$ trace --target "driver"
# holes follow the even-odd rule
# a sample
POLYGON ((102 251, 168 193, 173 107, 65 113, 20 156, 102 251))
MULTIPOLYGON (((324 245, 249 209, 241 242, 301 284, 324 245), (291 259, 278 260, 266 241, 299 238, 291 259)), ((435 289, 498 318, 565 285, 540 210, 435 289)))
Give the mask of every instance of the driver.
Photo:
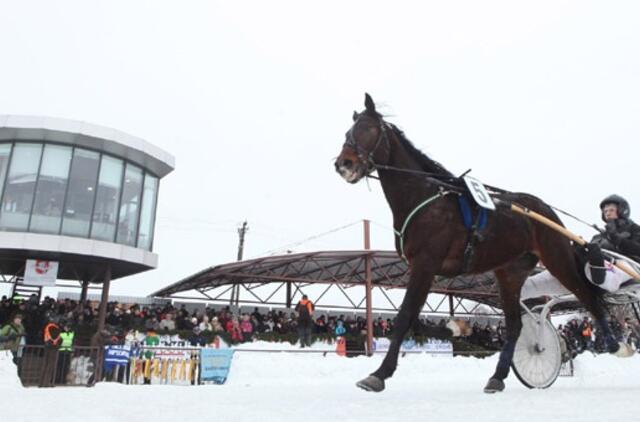
MULTIPOLYGON (((584 267, 584 274, 588 280, 605 290, 612 292, 617 291, 621 285, 631 279, 629 275, 613 265, 610 259, 606 259, 601 249, 606 249, 626 256, 636 261, 640 261, 640 226, 634 223, 630 218, 630 208, 628 202, 620 196, 615 194, 607 196, 600 204, 602 220, 606 223, 605 230, 592 238, 591 242, 586 245, 583 253, 578 252, 578 259, 584 267)), ((537 297, 571 294, 547 270, 526 279, 520 294, 522 300, 537 297)))
POLYGON ((629 257, 636 261, 640 261, 640 226, 636 224, 629 218, 630 214, 630 208, 628 202, 620 196, 615 194, 607 197, 600 203, 600 208, 602 212, 602 220, 606 223, 604 232, 595 236, 590 243, 597 244, 600 248, 608 249, 629 257))

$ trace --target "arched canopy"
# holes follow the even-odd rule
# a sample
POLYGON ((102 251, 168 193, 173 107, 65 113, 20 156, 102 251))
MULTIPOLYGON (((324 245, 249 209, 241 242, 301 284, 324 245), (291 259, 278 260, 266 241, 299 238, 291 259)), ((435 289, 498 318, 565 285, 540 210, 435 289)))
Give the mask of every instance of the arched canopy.
MULTIPOLYGON (((194 274, 149 295, 156 297, 176 297, 181 293, 194 290, 200 294, 200 300, 210 298, 207 293, 220 287, 238 284, 263 284, 281 282, 288 282, 310 284, 337 284, 343 286, 366 285, 366 272, 365 263, 368 256, 371 260, 372 283, 374 287, 389 288, 405 288, 409 280, 408 267, 395 251, 364 250, 354 251, 321 251, 272 256, 214 266, 194 274)), ((459 276, 451 278, 439 277, 434 282, 432 292, 470 300, 496 308, 501 306, 495 277, 492 272, 484 274, 459 276)))

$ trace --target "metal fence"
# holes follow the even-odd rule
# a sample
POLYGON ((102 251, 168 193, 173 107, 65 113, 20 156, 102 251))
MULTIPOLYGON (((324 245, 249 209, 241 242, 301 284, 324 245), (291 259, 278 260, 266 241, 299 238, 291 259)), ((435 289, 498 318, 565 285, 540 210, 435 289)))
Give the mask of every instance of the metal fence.
POLYGON ((56 386, 92 386, 100 376, 102 363, 102 350, 97 347, 89 347, 75 346, 69 351, 63 351, 41 345, 29 345, 21 347, 21 356, 18 368, 18 373, 22 383, 25 386, 51 387, 56 386))
MULTIPOLYGON (((127 384, 197 385, 202 383, 200 377, 200 347, 134 346, 123 361, 116 364, 110 364, 104 348, 75 346, 69 351, 64 351, 39 345, 29 345, 21 347, 21 357, 18 367, 18 371, 22 384, 26 387, 83 386, 92 386, 98 381, 117 382, 127 384)), ((234 352, 312 354, 325 356, 339 354, 335 349, 328 350, 300 349, 267 349, 237 348, 234 352)), ((497 352, 484 350, 472 351, 440 352, 412 350, 399 352, 401 357, 412 354, 441 355, 455 356, 460 355, 486 356, 497 352)), ((343 351, 342 356, 359 356, 368 354, 361 344, 354 344, 343 351)), ((376 350, 374 354, 384 354, 385 350, 376 350)))

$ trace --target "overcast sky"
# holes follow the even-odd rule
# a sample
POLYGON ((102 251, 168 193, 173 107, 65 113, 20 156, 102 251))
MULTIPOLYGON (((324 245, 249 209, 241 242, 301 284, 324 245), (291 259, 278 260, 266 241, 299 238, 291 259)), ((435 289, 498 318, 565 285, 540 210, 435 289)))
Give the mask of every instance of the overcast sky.
MULTIPOLYGON (((236 260, 239 223, 248 219, 245 258, 283 250, 356 249, 363 245, 360 224, 297 246, 298 241, 367 218, 374 222, 372 244, 375 249, 392 249, 391 215, 377 182, 349 185, 336 175, 332 161, 339 152, 354 109, 363 110, 363 92, 369 92, 390 121, 402 128, 415 145, 457 174, 471 168, 476 179, 510 190, 529 192, 588 221, 599 222, 598 201, 613 192, 629 199, 632 212, 640 221, 640 3, 571 1, 501 2, 474 1, 420 2, 356 1, 292 2, 272 1, 18 1, 0 0, 0 114, 42 115, 81 120, 122 130, 163 148, 176 157, 176 170, 161 181, 155 247, 161 262, 157 270, 112 283, 112 293, 145 295, 206 267, 236 260)), ((590 229, 563 218, 569 227, 587 238, 594 234, 590 229)))

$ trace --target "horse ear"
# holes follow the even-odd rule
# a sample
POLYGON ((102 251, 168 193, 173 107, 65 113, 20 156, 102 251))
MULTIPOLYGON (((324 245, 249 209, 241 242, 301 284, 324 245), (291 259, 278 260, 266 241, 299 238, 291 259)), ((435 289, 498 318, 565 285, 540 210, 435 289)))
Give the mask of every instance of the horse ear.
POLYGON ((368 93, 365 93, 365 107, 367 112, 371 114, 377 114, 375 107, 375 105, 371 97, 368 93))
POLYGON ((352 117, 354 122, 358 119, 359 115, 357 111, 355 111, 354 110, 353 115, 352 117))

